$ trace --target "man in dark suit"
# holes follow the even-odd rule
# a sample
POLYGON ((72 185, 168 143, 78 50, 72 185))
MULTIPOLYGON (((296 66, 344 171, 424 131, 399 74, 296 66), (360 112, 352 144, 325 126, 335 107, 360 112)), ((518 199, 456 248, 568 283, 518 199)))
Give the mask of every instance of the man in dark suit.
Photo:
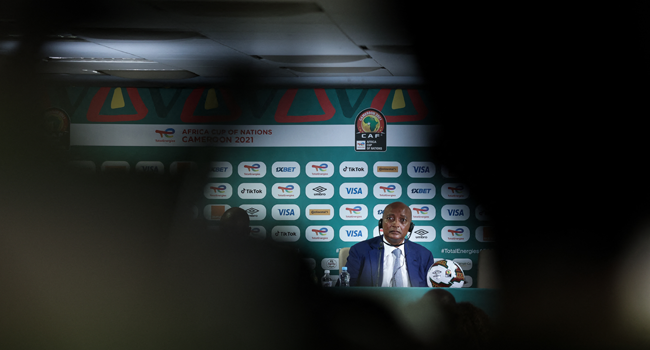
POLYGON ((395 202, 388 205, 384 210, 382 218, 379 222, 379 226, 383 231, 383 235, 358 243, 351 247, 346 265, 350 274, 350 286, 366 286, 427 287, 426 277, 429 267, 434 263, 432 254, 429 250, 416 243, 405 240, 407 233, 413 230, 412 216, 410 208, 401 202, 395 202))

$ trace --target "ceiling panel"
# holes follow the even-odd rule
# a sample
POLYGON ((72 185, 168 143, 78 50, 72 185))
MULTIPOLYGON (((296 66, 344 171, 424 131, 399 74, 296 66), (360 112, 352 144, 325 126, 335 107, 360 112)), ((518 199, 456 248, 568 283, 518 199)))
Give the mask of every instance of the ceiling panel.
MULTIPOLYGON (((411 41, 400 21, 400 9, 390 5, 392 1, 375 0, 281 1, 243 1, 239 0, 219 1, 206 0, 200 1, 128 1, 117 0, 109 2, 94 2, 69 24, 54 28, 50 34, 61 36, 59 40, 50 40, 41 48, 39 68, 51 76, 59 75, 62 80, 77 75, 89 80, 98 75, 94 71, 104 70, 169 69, 185 70, 198 76, 183 81, 204 81, 211 78, 246 77, 293 79, 298 86, 309 78, 327 78, 416 77, 419 73, 416 57, 410 50, 411 41), (103 59, 98 61, 51 61, 47 57, 69 57, 103 59), (116 62, 128 58, 147 60, 139 62, 116 62)), ((11 54, 11 41, 5 37, 5 45, 0 46, 0 56, 11 54)))

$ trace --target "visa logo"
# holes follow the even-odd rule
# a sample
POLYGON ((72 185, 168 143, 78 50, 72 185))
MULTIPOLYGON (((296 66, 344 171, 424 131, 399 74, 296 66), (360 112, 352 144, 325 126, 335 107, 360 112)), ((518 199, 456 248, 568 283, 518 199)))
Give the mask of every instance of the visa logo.
POLYGON ((154 166, 142 166, 141 170, 142 169, 145 172, 158 172, 158 167, 154 166))
POLYGON ((414 172, 417 173, 430 173, 430 168, 427 166, 413 166, 414 172))
POLYGON ((294 210, 292 209, 278 209, 279 213, 279 215, 284 216, 294 216, 295 214, 294 210))
POLYGON ((464 216, 464 213, 462 209, 447 209, 449 217, 450 216, 464 216))
POLYGON ((363 232, 360 230, 346 230, 346 233, 348 237, 361 237, 363 236, 363 232))
POLYGON ((347 194, 363 194, 362 189, 363 188, 346 188, 347 194))

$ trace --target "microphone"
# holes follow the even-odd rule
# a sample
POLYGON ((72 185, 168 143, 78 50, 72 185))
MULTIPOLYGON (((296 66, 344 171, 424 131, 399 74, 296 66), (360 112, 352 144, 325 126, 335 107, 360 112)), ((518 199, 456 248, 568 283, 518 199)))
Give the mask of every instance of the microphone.
POLYGON ((379 279, 380 273, 380 268, 382 264, 383 249, 384 249, 383 245, 380 245, 379 247, 378 258, 377 262, 378 260, 377 278, 376 287, 379 287, 380 285, 380 277, 379 279))

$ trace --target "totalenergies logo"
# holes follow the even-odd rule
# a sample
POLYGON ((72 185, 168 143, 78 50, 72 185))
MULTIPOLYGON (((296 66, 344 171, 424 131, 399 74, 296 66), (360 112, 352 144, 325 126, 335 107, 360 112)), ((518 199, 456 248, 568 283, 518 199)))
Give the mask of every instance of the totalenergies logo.
POLYGON ((326 236, 328 231, 329 230, 325 227, 324 227, 320 229, 312 229, 312 233, 313 232, 318 235, 322 236, 326 236))
POLYGON ((424 206, 421 208, 413 208, 414 212, 415 210, 417 214, 428 214, 429 208, 428 206, 424 206))
POLYGON ((464 189, 464 186, 458 186, 454 187, 448 187, 452 194, 461 194, 464 189))
POLYGON ((210 186, 210 190, 211 189, 216 193, 224 193, 226 189, 226 186, 224 185, 219 185, 221 186, 213 187, 215 186, 210 186))
POLYGON ((245 167, 248 171, 259 172, 260 166, 260 165, 256 163, 252 165, 244 165, 244 169, 245 167))
POLYGON ((451 233, 452 236, 462 236, 464 231, 464 229, 463 228, 459 228, 455 230, 453 229, 448 229, 448 232, 451 233))
POLYGON ((169 128, 165 130, 154 130, 156 131, 154 132, 159 134, 161 138, 173 138, 175 131, 173 128, 169 128))
POLYGON ((388 186, 380 186, 379 188, 383 190, 385 194, 387 192, 390 193, 394 193, 396 186, 394 185, 390 185, 388 186))
POLYGON ((358 215, 362 211, 362 207, 360 206, 355 206, 354 208, 350 208, 346 207, 345 210, 348 210, 350 214, 353 214, 358 215))
POLYGON ((293 189, 294 191, 294 187, 293 185, 289 185, 285 187, 282 186, 278 186, 278 189, 282 190, 282 193, 285 193, 285 190, 288 193, 292 193, 293 189))
POLYGON ((313 168, 318 171, 324 172, 327 171, 328 165, 325 163, 318 165, 312 165, 312 169, 313 168))

